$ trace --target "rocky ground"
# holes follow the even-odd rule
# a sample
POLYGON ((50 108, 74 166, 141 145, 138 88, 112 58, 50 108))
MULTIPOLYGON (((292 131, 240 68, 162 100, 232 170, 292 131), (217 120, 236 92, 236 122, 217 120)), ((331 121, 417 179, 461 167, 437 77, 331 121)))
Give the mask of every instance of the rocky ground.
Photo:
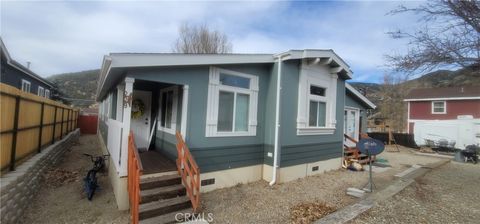
POLYGON ((118 211, 114 196, 107 173, 99 174, 98 180, 101 187, 100 191, 96 191, 92 201, 88 201, 83 190, 83 177, 92 166, 89 158, 82 154, 87 153, 97 155, 101 153, 96 135, 82 135, 78 143, 65 153, 63 159, 57 166, 44 173, 41 186, 35 198, 25 212, 19 223, 43 223, 47 224, 66 223, 128 223, 129 219, 129 215, 127 211, 118 211))
POLYGON ((414 183, 389 200, 381 203, 351 222, 352 223, 480 223, 480 208, 478 204, 480 200, 480 195, 478 187, 480 186, 480 165, 451 162, 428 173, 424 176, 416 179, 414 183))

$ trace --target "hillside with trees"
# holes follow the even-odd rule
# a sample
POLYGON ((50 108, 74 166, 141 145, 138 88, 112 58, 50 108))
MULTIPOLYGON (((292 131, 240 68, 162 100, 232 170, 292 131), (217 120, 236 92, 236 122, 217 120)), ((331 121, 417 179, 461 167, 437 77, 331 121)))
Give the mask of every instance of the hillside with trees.
POLYGON ((47 78, 50 81, 56 84, 61 92, 68 98, 67 100, 77 107, 88 107, 95 103, 95 96, 97 87, 97 83, 99 71, 97 68, 96 70, 92 70, 77 72, 68 73, 53 75, 47 78))

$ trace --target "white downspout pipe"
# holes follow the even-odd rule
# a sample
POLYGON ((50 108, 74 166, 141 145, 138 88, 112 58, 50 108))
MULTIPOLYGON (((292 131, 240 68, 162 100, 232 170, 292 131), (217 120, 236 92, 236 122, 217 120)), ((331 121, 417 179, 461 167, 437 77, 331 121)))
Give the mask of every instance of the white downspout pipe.
POLYGON ((279 156, 279 139, 280 117, 280 102, 281 80, 281 71, 282 59, 283 55, 279 55, 281 56, 278 56, 278 71, 277 75, 276 96, 275 118, 274 145, 273 165, 272 180, 269 184, 271 186, 275 184, 276 183, 277 171, 279 156))

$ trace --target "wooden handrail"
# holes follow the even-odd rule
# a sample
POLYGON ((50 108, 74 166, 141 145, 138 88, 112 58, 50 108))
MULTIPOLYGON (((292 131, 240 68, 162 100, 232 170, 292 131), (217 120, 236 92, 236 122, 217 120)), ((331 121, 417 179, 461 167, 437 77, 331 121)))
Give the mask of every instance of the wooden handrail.
POLYGON ((356 144, 357 142, 358 144, 358 141, 346 134, 344 134, 344 138, 345 138, 351 141, 356 144))
POLYGON ((194 212, 198 212, 198 210, 200 203, 200 170, 185 142, 180 132, 176 132, 177 145, 177 149, 178 157, 176 162, 178 171, 184 185, 186 189, 188 197, 190 198, 194 212))
POLYGON ((140 197, 140 177, 143 173, 143 167, 141 163, 137 148, 134 141, 133 132, 131 131, 129 135, 128 142, 128 186, 127 184, 128 189, 130 206, 131 218, 132 224, 137 224, 139 221, 139 206, 141 198, 140 197))

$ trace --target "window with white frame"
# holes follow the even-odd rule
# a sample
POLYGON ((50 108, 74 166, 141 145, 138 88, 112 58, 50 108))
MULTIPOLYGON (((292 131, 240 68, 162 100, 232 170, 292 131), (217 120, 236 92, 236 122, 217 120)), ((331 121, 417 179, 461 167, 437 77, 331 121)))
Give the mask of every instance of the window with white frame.
POLYGON ((333 134, 336 126, 336 105, 337 83, 337 74, 331 74, 328 66, 316 65, 318 64, 309 65, 304 61, 301 66, 300 73, 298 99, 297 122, 297 135, 316 135, 333 134))
POLYGON ((45 96, 46 98, 50 98, 50 90, 46 89, 48 90, 45 90, 45 96))
POLYGON ((311 127, 325 127, 326 125, 326 109, 327 99, 325 94, 326 92, 326 88, 313 85, 310 85, 309 102, 309 119, 308 117, 309 122, 308 126, 311 127))
POLYGON ((160 90, 160 104, 159 112, 160 110, 159 119, 159 124, 158 129, 171 134, 175 134, 176 128, 177 111, 178 103, 178 86, 174 86, 160 90))
POLYGON ((238 72, 214 67, 210 67, 207 111, 207 120, 206 137, 231 136, 255 136, 257 123, 258 81, 258 77, 253 75, 238 72))
POLYGON ((29 92, 30 92, 31 87, 31 83, 29 81, 22 79, 21 82, 22 86, 21 87, 22 91, 29 92))
POLYGON ((444 101, 433 101, 432 104, 432 114, 445 114, 446 112, 446 102, 444 101))
POLYGON ((45 96, 45 92, 44 88, 39 86, 38 89, 38 96, 40 96, 44 97, 45 96))

